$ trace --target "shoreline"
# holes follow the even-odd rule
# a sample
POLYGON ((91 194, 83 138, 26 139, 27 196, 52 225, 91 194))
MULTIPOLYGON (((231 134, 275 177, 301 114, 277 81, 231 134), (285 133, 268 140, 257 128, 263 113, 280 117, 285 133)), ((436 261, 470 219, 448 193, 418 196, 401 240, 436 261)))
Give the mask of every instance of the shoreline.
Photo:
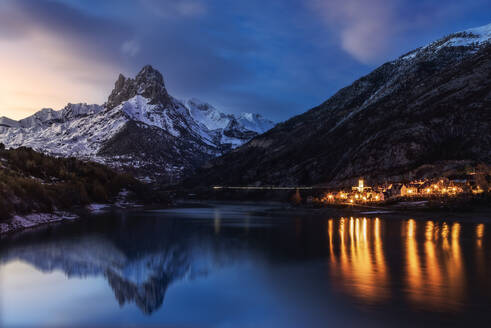
POLYGON ((91 215, 97 215, 106 213, 118 209, 124 209, 128 210, 145 207, 144 205, 126 202, 119 202, 114 204, 113 203, 105 204, 93 203, 81 208, 75 208, 70 211, 55 211, 51 213, 41 213, 17 214, 13 215, 8 221, 0 222, 0 237, 13 233, 25 231, 43 226, 57 223, 72 222, 91 215))
POLYGON ((449 209, 427 208, 398 208, 387 206, 371 207, 355 206, 351 207, 331 206, 318 207, 300 206, 292 206, 281 209, 273 209, 269 211, 277 215, 284 213, 297 213, 300 215, 324 216, 329 216, 334 218, 350 216, 357 217, 367 217, 389 219, 398 219, 437 220, 480 222, 491 222, 491 207, 477 207, 470 211, 457 211, 449 209))
POLYGON ((68 221, 71 222, 80 219, 80 215, 70 212, 61 211, 57 211, 52 213, 32 213, 25 215, 14 215, 8 222, 4 222, 0 223, 0 236, 3 236, 12 233, 23 231, 42 226, 55 223, 59 223, 68 221))
MULTIPOLYGON (((416 207, 412 208, 405 208, 389 206, 377 206, 349 205, 345 206, 331 205, 316 207, 305 205, 297 206, 287 202, 267 201, 226 201, 192 200, 180 199, 171 206, 158 206, 158 208, 206 208, 221 204, 240 205, 271 205, 271 208, 258 211, 266 216, 280 216, 295 213, 301 215, 310 215, 314 217, 329 216, 333 218, 340 217, 376 217, 386 219, 444 220, 453 221, 463 220, 471 222, 491 222, 491 207, 479 206, 470 211, 456 211, 449 209, 427 208, 416 207)), ((15 215, 7 222, 0 222, 0 238, 9 234, 20 232, 56 223, 72 222, 88 216, 101 214, 116 210, 123 210, 146 209, 145 205, 130 203, 123 204, 98 204, 94 203, 72 211, 56 211, 52 213, 32 213, 24 215, 15 215)), ((156 208, 154 205, 147 208, 156 208)))

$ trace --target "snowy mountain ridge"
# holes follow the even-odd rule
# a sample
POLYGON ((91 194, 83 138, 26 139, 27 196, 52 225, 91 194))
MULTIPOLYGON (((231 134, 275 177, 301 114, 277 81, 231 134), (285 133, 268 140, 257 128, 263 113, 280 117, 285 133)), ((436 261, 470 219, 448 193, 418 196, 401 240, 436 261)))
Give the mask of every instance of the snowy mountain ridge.
POLYGON ((9 148, 25 146, 56 156, 72 156, 101 162, 118 167, 127 166, 138 169, 144 167, 158 175, 178 177, 185 171, 191 171, 212 157, 222 154, 243 144, 259 134, 273 127, 274 123, 257 114, 247 113, 238 116, 223 113, 212 106, 193 98, 185 103, 169 95, 165 87, 162 74, 147 64, 134 78, 118 77, 113 90, 104 105, 69 104, 63 109, 56 111, 50 108, 45 108, 30 116, 17 121, 4 117, 0 117, 0 142, 9 148))
POLYGON ((187 101, 186 104, 190 114, 195 120, 205 125, 210 130, 225 129, 230 125, 232 121, 236 120, 243 129, 253 131, 260 134, 265 132, 274 126, 273 122, 263 117, 262 115, 253 113, 241 113, 237 115, 232 114, 228 114, 221 112, 211 105, 196 98, 192 98, 187 101))
POLYGON ((479 27, 469 29, 451 34, 427 45, 416 49, 400 57, 400 59, 412 59, 423 54, 431 53, 436 54, 442 49, 454 47, 465 47, 471 52, 487 43, 491 43, 491 23, 486 25, 479 27))

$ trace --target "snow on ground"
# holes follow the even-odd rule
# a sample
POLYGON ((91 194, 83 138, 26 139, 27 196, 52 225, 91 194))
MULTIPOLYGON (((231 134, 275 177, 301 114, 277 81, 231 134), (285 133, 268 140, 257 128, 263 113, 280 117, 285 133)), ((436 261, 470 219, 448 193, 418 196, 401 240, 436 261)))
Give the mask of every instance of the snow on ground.
POLYGON ((123 208, 140 207, 144 205, 136 204, 138 203, 128 201, 129 191, 125 189, 123 189, 118 195, 116 199, 115 206, 118 207, 123 208))
POLYGON ((68 220, 73 220, 78 218, 78 216, 67 212, 56 212, 54 213, 35 213, 23 216, 16 215, 8 222, 0 223, 0 234, 21 230, 25 229, 30 228, 44 224, 63 221, 68 220))
POLYGON ((97 214, 105 212, 110 206, 109 204, 102 204, 92 203, 94 204, 89 204, 87 207, 88 210, 95 214, 97 214))

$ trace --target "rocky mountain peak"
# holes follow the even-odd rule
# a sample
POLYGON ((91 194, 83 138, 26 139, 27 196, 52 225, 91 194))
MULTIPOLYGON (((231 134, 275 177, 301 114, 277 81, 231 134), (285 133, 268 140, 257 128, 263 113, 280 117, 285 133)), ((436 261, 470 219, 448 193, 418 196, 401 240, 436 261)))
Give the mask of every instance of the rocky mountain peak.
POLYGON ((145 65, 134 79, 125 77, 121 73, 115 83, 115 86, 110 95, 106 104, 106 108, 113 108, 137 95, 140 95, 148 99, 150 104, 159 104, 166 107, 172 103, 171 99, 165 87, 163 77, 161 73, 150 65, 145 65))
POLYGON ((161 73, 150 65, 145 65, 141 70, 138 74, 137 74, 135 79, 138 84, 154 84, 157 86, 164 87, 163 77, 161 73))

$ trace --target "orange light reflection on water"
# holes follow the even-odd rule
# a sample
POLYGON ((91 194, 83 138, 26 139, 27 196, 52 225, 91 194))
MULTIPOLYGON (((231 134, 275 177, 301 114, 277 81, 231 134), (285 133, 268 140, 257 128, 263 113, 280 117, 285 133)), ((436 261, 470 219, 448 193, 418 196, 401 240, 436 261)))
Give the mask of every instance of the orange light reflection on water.
MULTIPOLYGON (((387 223, 377 218, 355 218, 351 217, 328 221, 327 237, 329 241, 329 269, 336 281, 336 285, 349 294, 370 303, 385 301, 389 301, 391 296, 391 285, 403 284, 405 296, 410 304, 417 307, 437 311, 459 311, 467 298, 467 278, 465 262, 463 258, 462 241, 463 225, 457 222, 449 223, 430 220, 423 221, 409 220, 401 221, 403 267, 392 270, 402 270, 400 275, 395 272, 391 275, 388 264, 386 240, 387 236, 383 231, 387 223)), ((479 224, 475 228, 477 271, 485 272, 485 259, 482 247, 484 236, 484 224, 479 224)), ((398 249, 391 249, 392 259, 398 249)), ((392 223, 392 227, 396 227, 398 223, 392 223)))
POLYGON ((415 220, 408 220, 406 230, 406 292, 410 301, 415 305, 436 310, 444 310, 449 309, 458 310, 465 296, 465 277, 460 242, 461 224, 453 223, 451 227, 445 222, 439 224, 426 220, 424 234, 424 247, 420 248, 418 232, 415 220))
MULTIPOLYGON (((387 286, 388 278, 388 273, 386 265, 381 236, 381 224, 379 219, 355 218, 347 219, 343 218, 338 221, 339 250, 336 257, 335 252, 330 252, 330 267, 333 271, 332 272, 339 280, 343 287, 367 301, 372 302, 380 301, 388 297, 388 290, 387 286), (346 231, 346 222, 348 222, 349 227, 346 231)), ((328 237, 330 241, 330 245, 334 245, 334 227, 328 229, 328 237)))

